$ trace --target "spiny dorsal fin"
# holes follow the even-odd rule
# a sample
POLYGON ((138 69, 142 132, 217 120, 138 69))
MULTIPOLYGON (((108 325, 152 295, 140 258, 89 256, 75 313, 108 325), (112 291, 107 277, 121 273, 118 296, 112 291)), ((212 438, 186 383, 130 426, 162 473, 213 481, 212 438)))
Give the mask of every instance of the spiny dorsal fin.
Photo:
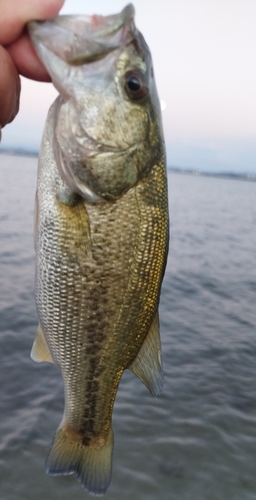
POLYGON ((37 362, 52 362, 53 364, 53 360, 48 347, 42 328, 40 324, 39 323, 35 338, 30 355, 33 360, 37 362))
POLYGON ((154 396, 158 396, 161 392, 164 381, 161 358, 161 346, 159 330, 159 321, 158 312, 157 312, 146 337, 135 359, 129 368, 146 386, 154 396))

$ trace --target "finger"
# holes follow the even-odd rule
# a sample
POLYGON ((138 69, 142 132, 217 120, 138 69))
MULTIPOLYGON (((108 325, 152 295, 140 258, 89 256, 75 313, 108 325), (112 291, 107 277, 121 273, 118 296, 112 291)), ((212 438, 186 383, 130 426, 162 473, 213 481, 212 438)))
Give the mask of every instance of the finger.
POLYGON ((0 10, 1 14, 0 19, 0 44, 4 45, 8 45, 15 41, 21 34, 24 28, 25 24, 31 20, 45 20, 57 15, 65 0, 0 0, 0 10))
POLYGON ((0 46, 0 58, 1 62, 0 83, 0 124, 2 127, 13 120, 17 113, 19 108, 20 84, 20 79, 15 66, 9 54, 5 50, 4 48, 0 46))
POLYGON ((50 82, 51 79, 43 65, 39 59, 26 33, 24 33, 17 42, 7 47, 7 50, 13 60, 19 74, 26 77, 34 80, 41 81, 50 82))

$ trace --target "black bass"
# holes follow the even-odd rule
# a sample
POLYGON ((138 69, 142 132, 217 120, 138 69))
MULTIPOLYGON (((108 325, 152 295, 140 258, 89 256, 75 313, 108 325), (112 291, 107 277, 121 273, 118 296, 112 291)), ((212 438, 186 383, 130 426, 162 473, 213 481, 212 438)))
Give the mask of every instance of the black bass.
POLYGON ((113 405, 120 380, 125 369, 130 369, 139 377, 154 395, 159 395, 163 382, 158 313, 159 296, 168 252, 168 211, 165 154, 159 102, 156 89, 150 52, 142 36, 134 24, 134 8, 129 4, 120 14, 111 16, 60 16, 51 21, 29 23, 29 33, 37 52, 51 76, 60 95, 49 110, 40 152, 35 217, 36 275, 36 303, 39 316, 39 326, 31 353, 33 360, 53 362, 61 369, 65 390, 65 406, 63 419, 56 434, 46 462, 46 471, 51 474, 76 474, 83 487, 97 496, 105 493, 110 483, 113 441, 111 425, 113 405))

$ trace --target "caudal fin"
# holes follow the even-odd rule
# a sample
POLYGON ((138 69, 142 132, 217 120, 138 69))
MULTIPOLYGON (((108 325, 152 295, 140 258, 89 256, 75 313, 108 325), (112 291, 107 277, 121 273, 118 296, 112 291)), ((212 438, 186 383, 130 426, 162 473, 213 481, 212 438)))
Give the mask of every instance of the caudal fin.
POLYGON ((102 437, 92 438, 90 444, 83 444, 83 440, 81 436, 67 425, 62 426, 64 427, 60 427, 56 434, 45 465, 47 473, 53 475, 63 475, 75 473, 83 488, 92 494, 99 496, 103 495, 107 491, 111 478, 112 461, 113 437, 111 427, 107 438, 102 437))

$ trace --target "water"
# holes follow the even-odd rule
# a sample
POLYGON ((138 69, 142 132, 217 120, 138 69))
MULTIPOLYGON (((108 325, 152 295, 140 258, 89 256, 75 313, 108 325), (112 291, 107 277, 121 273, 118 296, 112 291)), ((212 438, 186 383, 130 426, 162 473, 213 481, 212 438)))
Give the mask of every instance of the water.
MULTIPOLYGON (((126 372, 122 380, 115 405, 113 422, 115 441, 112 482, 105 500, 256 500, 256 272, 255 263, 256 241, 256 183, 237 180, 198 177, 190 175, 169 174, 170 193, 171 233, 170 253, 162 293, 160 308, 165 376, 164 392, 156 401, 132 373, 126 372)), ((37 324, 33 295, 34 280, 33 221, 33 205, 36 177, 36 158, 1 156, 0 157, 0 350, 1 354, 0 377, 0 500, 80 500, 91 497, 82 491, 74 476, 62 477, 50 477, 45 474, 43 464, 54 433, 61 419, 63 404, 62 384, 58 370, 52 364, 34 364, 29 355, 37 324)))

